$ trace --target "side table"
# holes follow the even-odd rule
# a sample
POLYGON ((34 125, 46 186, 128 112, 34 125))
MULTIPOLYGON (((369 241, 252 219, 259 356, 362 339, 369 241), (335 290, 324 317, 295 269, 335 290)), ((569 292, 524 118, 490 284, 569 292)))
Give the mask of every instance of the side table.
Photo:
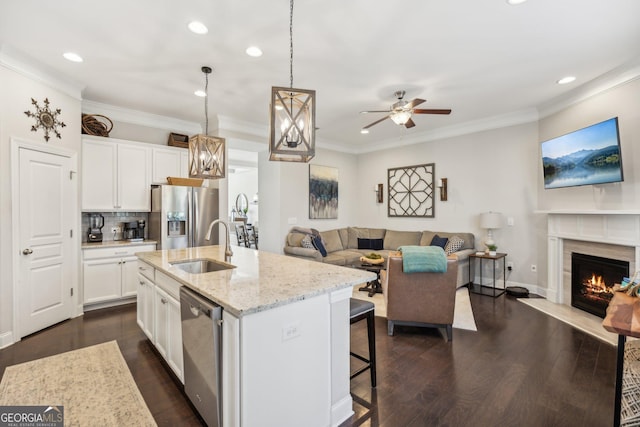
MULTIPOLYGON (((625 355, 625 345, 627 336, 640 338, 640 298, 630 296, 623 292, 614 292, 614 295, 608 306, 605 318, 603 320, 602 325, 605 330, 618 334, 615 390, 614 413, 614 426, 619 426, 621 421, 623 390, 623 379, 625 355)), ((637 415, 625 410, 625 419, 637 415)), ((624 405, 628 409, 634 405, 624 405)), ((637 384, 629 384, 637 387, 637 384)))
POLYGON ((382 287, 380 281, 380 272, 385 269, 384 264, 371 264, 361 263, 357 264, 350 265, 351 268, 355 268, 377 273, 377 278, 374 280, 369 282, 364 286, 359 288, 359 291, 367 291, 370 298, 377 293, 382 293, 382 287))
POLYGON ((474 253, 469 255, 469 263, 468 267, 469 271, 469 290, 473 293, 495 297, 497 297, 504 294, 506 286, 506 253, 497 253, 494 255, 474 253), (493 280, 491 286, 483 285, 482 268, 483 260, 491 260, 493 268, 492 270, 493 274, 493 280), (498 260, 502 260, 503 272, 503 288, 496 288, 496 263, 498 260), (473 283, 472 268, 472 264, 474 264, 476 260, 479 260, 480 274, 480 283, 478 284, 473 283))

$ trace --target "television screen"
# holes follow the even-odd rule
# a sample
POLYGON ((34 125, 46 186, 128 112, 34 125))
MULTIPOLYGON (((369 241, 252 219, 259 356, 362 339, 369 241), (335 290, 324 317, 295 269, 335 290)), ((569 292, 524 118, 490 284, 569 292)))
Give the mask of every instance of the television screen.
POLYGON ((623 174, 617 117, 610 119, 550 140, 541 143, 544 180, 544 189, 608 183, 623 181, 623 174))

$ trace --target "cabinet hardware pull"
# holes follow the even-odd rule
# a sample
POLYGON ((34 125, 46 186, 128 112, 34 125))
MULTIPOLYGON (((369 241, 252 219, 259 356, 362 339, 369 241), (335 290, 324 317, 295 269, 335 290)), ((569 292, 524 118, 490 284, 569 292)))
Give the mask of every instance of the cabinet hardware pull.
POLYGON ((139 284, 142 286, 146 285, 145 284, 145 282, 143 281, 139 281, 139 284))
POLYGON ((161 300, 162 304, 166 304, 167 302, 168 301, 164 298, 161 298, 161 300))
POLYGON ((126 251, 117 251, 113 253, 117 255, 120 254, 125 254, 128 252, 126 251))
POLYGON ((25 249, 21 252, 25 255, 28 255, 33 253, 33 251, 31 249, 27 248, 28 249, 25 249))

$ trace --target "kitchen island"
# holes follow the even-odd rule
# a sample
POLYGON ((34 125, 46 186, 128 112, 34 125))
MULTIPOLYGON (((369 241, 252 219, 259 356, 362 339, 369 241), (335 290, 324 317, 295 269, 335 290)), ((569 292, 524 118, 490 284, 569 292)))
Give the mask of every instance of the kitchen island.
MULTIPOLYGON (((225 262, 223 245, 193 248, 138 253, 142 267, 147 269, 144 279, 150 288, 155 280, 163 295, 175 296, 175 290, 180 286, 185 286, 223 307, 222 339, 222 413, 224 426, 337 426, 352 414, 349 378, 349 300, 353 287, 375 279, 375 273, 314 262, 235 246, 231 262, 225 262), (210 259, 222 270, 202 273, 184 271, 179 261, 210 259), (149 268, 155 271, 149 276, 149 268)), ((139 292, 139 322, 158 350, 168 354, 171 348, 177 353, 178 340, 174 314, 173 326, 164 328, 175 331, 172 339, 157 338, 152 325, 154 315, 140 321, 152 307, 144 299, 144 292, 139 292)), ((177 355, 169 363, 180 378, 181 355, 177 355)))

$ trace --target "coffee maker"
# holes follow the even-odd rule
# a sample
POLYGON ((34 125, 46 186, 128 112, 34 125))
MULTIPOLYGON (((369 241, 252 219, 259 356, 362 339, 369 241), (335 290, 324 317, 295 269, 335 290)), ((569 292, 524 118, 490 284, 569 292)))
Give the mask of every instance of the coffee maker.
POLYGON ((94 213, 89 215, 89 222, 90 226, 88 231, 87 242, 102 242, 103 240, 102 228, 104 227, 104 218, 102 214, 94 213))
POLYGON ((123 238, 128 240, 135 241, 140 241, 144 240, 144 229, 146 224, 145 220, 139 220, 137 221, 132 221, 123 223, 123 238))

